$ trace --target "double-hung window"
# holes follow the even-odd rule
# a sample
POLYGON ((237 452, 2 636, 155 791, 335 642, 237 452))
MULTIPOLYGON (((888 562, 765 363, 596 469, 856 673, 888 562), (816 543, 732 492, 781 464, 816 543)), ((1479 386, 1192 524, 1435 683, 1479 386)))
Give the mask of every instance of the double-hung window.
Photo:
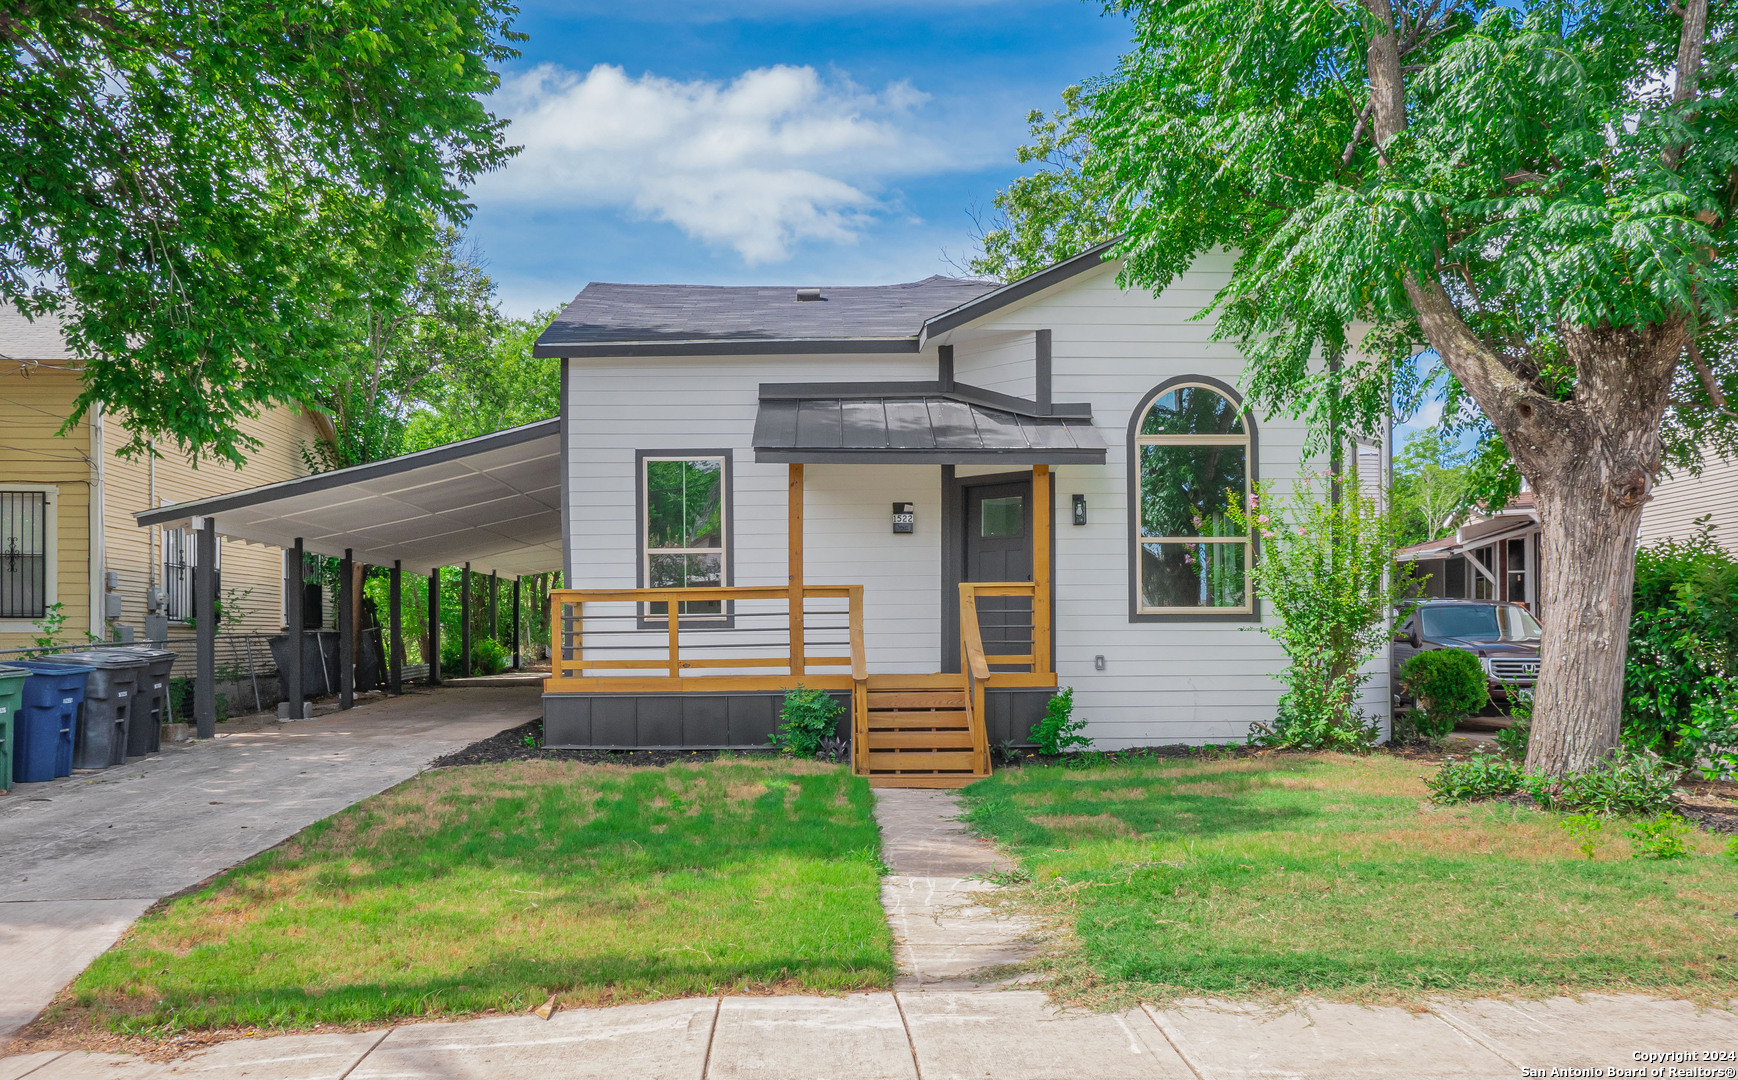
POLYGON ((41 491, 0 491, 0 618, 39 620, 45 616, 48 602, 48 493, 41 491))
POLYGON ((1248 574, 1252 559, 1252 536, 1234 525, 1225 512, 1229 501, 1246 506, 1253 484, 1251 423, 1229 392, 1195 379, 1178 379, 1155 390, 1137 412, 1130 430, 1132 546, 1132 617, 1176 618, 1251 615, 1254 609, 1248 574))
MULTIPOLYGON (((640 454, 641 554, 640 578, 647 588, 714 588, 726 585, 729 571, 728 531, 729 519, 729 454, 720 452, 690 455, 647 453, 640 454)), ((679 615, 722 618, 726 609, 718 600, 682 600, 679 615)), ((646 604, 647 617, 667 618, 666 602, 646 604)))

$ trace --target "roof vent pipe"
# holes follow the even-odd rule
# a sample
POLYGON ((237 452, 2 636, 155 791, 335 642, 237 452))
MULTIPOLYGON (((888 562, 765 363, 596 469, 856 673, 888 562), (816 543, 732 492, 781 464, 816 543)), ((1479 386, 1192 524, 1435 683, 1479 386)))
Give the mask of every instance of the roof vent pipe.
POLYGON ((822 301, 826 299, 819 288, 801 288, 796 291, 796 300, 800 302, 818 301, 822 301))

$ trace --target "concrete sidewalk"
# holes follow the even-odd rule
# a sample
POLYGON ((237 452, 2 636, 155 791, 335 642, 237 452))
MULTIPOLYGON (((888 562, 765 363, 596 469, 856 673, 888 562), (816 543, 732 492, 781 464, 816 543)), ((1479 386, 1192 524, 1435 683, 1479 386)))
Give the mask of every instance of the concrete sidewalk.
MULTIPOLYGON (((0 1060, 0 1080, 469 1080, 1088 1080, 1432 1080, 1507 1080, 1533 1070, 1638 1068, 1637 1054, 1738 1051, 1738 1016, 1639 997, 1445 1004, 1422 1013, 1321 1003, 1270 1013, 1245 1005, 1206 1002, 1109 1014, 1057 1012, 1034 990, 924 991, 812 997, 693 999, 558 1013, 548 1022, 532 1017, 490 1018, 459 1023, 407 1025, 383 1031, 238 1040, 165 1064, 117 1055, 51 1052, 0 1060)), ((1676 1066, 1728 1070, 1733 1062, 1705 1060, 1676 1066)))
POLYGON ((0 799, 0 1046, 39 1012, 59 990, 112 943, 150 905, 278 843, 316 821, 414 775, 436 757, 539 716, 541 703, 536 688, 417 691, 312 720, 241 731, 131 761, 127 765, 49 783, 19 785, 0 799))

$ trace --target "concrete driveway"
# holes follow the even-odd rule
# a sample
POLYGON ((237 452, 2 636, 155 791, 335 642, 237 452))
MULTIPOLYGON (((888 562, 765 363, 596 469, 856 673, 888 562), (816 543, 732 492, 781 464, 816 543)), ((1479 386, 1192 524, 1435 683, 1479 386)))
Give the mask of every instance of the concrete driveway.
POLYGON ((534 687, 418 690, 308 721, 246 730, 54 783, 18 785, 0 801, 0 980, 0 1045, 4 1044, 156 900, 183 890, 293 835, 308 825, 413 776, 443 754, 540 716, 540 691, 534 687))

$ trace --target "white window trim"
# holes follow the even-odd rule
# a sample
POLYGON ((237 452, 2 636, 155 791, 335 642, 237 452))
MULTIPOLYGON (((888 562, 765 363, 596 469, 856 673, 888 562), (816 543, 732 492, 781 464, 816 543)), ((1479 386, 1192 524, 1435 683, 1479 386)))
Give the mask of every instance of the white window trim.
MULTIPOLYGON (((1157 543, 1191 546, 1205 544, 1238 544, 1244 547, 1244 604, 1234 607, 1172 606, 1162 607, 1148 606, 1144 601, 1144 594, 1137 579, 1135 595, 1138 615, 1173 615, 1188 616, 1253 614, 1255 598, 1251 580, 1255 547, 1251 536, 1205 537, 1157 537, 1144 535, 1140 504, 1140 447, 1152 445, 1212 446, 1241 446, 1245 453, 1245 507, 1253 493, 1253 444, 1245 417, 1245 431, 1239 435, 1136 435, 1131 451, 1135 456, 1136 504, 1130 508, 1134 524, 1134 558, 1138 567, 1144 545, 1157 543)), ((1163 394, 1155 396, 1145 405, 1135 423, 1137 430, 1160 397, 1184 389, 1197 389, 1209 392, 1225 400, 1235 408, 1241 407, 1218 388, 1201 382, 1179 382, 1167 386, 1163 394)))
MULTIPOLYGON (((45 519, 45 607, 59 602, 58 579, 60 537, 58 527, 59 485, 16 483, 0 483, 0 491, 42 493, 48 495, 45 519)), ((0 619, 0 633, 36 633, 38 620, 20 619, 0 619)), ((91 585, 101 585, 94 580, 91 585)))
MULTIPOLYGON (((732 585, 731 536, 733 501, 733 457, 728 451, 703 449, 692 451, 665 451, 645 452, 637 455, 637 513, 635 542, 638 548, 638 578, 643 587, 650 588, 652 554, 662 555, 717 554, 720 560, 720 587, 732 585), (649 467, 653 462, 669 462, 716 461, 720 463, 720 545, 716 548, 650 548, 648 541, 649 513, 649 467)), ((681 624, 730 624, 733 619, 731 605, 726 601, 718 613, 677 613, 681 624)), ((667 625, 668 614, 652 613, 649 603, 640 605, 638 616, 643 628, 667 625)))

